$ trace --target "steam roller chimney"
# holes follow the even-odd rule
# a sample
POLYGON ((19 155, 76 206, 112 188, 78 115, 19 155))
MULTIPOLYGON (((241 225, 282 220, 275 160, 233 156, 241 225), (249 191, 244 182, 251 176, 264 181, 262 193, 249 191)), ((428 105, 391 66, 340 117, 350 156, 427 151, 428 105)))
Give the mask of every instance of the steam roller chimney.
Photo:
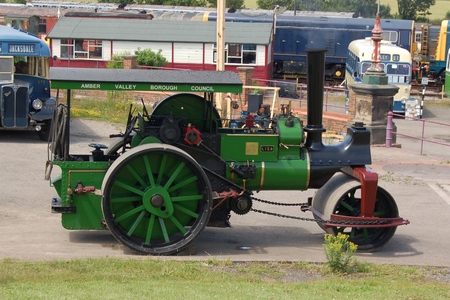
POLYGON ((324 146, 322 142, 322 133, 326 131, 322 124, 323 112, 323 98, 324 84, 325 62, 325 49, 308 49, 307 51, 307 126, 303 129, 307 132, 306 147, 311 151, 321 150, 324 146))

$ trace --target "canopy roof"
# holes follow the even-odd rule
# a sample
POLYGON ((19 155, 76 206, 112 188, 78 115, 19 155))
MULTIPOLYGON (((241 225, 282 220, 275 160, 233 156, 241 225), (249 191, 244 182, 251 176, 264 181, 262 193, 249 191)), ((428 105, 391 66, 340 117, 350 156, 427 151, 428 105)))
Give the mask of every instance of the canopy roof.
POLYGON ((230 71, 192 71, 170 70, 112 69, 61 68, 52 67, 50 71, 51 88, 68 89, 97 90, 117 90, 140 91, 192 92, 220 92, 241 93, 243 84, 238 74, 230 71))

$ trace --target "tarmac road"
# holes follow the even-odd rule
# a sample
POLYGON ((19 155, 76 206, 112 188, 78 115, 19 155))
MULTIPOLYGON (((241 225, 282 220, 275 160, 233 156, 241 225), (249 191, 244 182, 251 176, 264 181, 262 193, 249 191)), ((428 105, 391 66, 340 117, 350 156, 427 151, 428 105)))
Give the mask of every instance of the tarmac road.
MULTIPOLYGON (((60 225, 60 215, 50 213, 51 197, 57 194, 44 178, 45 163, 47 159, 47 145, 38 139, 35 132, 14 132, 0 131, 0 160, 1 170, 0 191, 0 257, 27 260, 45 260, 104 257, 140 257, 122 246, 106 231, 67 231, 60 225)), ((397 202, 401 216, 411 221, 410 225, 398 227, 396 234, 384 248, 375 253, 357 255, 359 259, 373 262, 412 265, 450 266, 448 250, 450 246, 449 230, 450 204, 450 153, 438 145, 443 155, 439 157, 434 155, 420 155, 405 148, 393 148, 373 147, 373 169, 381 175, 379 184, 392 194, 397 202)), ((213 258, 237 261, 297 261, 320 262, 326 261, 323 250, 323 231, 314 223, 250 213, 243 216, 232 215, 231 220, 233 228, 206 228, 186 251, 178 256, 158 257, 158 259, 184 259, 200 260, 213 258)), ((107 135, 124 130, 108 124, 82 120, 72 120, 71 153, 88 153, 91 149, 86 145, 91 142, 109 143, 107 135)), ((256 197, 273 201, 290 202, 305 202, 308 196, 313 196, 314 190, 303 192, 260 192, 256 197)), ((279 207, 272 208, 256 202, 254 208, 310 218, 312 214, 279 207)), ((417 125, 410 121, 404 121, 397 124, 399 128, 417 125)), ((58 171, 56 167, 52 175, 57 175, 58 171)))

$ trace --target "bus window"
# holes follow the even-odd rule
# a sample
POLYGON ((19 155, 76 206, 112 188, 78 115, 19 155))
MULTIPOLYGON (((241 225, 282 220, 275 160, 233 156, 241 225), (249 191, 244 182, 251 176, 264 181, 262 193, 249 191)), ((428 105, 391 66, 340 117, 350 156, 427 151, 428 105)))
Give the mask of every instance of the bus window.
MULTIPOLYGON (((365 74, 368 68, 369 69, 371 67, 372 63, 370 62, 363 62, 361 65, 361 74, 365 74)), ((380 66, 383 70, 384 68, 384 63, 380 63, 380 66)))
POLYGON ((396 64, 387 64, 386 71, 387 74, 389 75, 393 74, 394 75, 409 75, 410 73, 410 68, 408 64, 403 64, 400 63, 396 64))
POLYGON ((26 58, 22 57, 15 57, 14 60, 15 73, 18 74, 27 74, 28 72, 28 70, 26 58))
POLYGON ((361 65, 361 74, 364 74, 367 70, 372 64, 369 62, 363 62, 361 65))
POLYGON ((386 74, 388 75, 390 83, 410 83, 410 76, 411 76, 409 64, 404 64, 398 63, 400 64, 387 64, 386 69, 386 74))

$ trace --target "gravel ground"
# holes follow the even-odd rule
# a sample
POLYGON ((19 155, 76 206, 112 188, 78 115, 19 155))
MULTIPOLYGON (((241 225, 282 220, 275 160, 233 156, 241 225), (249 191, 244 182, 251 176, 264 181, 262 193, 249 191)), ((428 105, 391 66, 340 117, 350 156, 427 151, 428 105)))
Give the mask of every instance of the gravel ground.
MULTIPOLYGON (((82 233, 66 231, 61 227, 58 215, 52 215, 49 211, 49 200, 55 191, 42 180, 44 171, 43 163, 47 159, 45 146, 33 132, 0 132, 0 139, 3 145, 0 149, 3 173, 0 185, 3 195, 0 201, 2 208, 0 212, 0 258, 9 257, 33 260, 62 259, 89 257, 130 257, 130 253, 123 249, 108 232, 88 232, 82 233)), ((234 248, 241 243, 242 237, 250 237, 244 242, 261 245, 260 252, 244 254, 235 252, 229 255, 236 261, 248 259, 261 260, 283 260, 283 255, 292 250, 296 252, 295 257, 302 257, 307 261, 323 262, 323 252, 321 248, 322 232, 312 224, 292 225, 288 222, 274 226, 276 220, 268 226, 266 217, 253 216, 238 220, 233 217, 235 230, 222 236, 222 231, 209 230, 200 236, 196 246, 199 250, 196 256, 180 256, 172 259, 207 259, 209 255, 200 252, 213 241, 223 249, 234 248), (266 241, 257 242, 252 239, 257 236, 266 236, 266 241), (281 250, 282 255, 272 252, 274 244, 281 250), (289 242, 282 240, 285 234, 291 237, 289 242), (267 236, 272 236, 274 240, 267 242, 267 236)), ((428 248, 418 247, 416 223, 425 217, 419 212, 424 209, 436 208, 442 210, 441 202, 431 203, 431 199, 425 199, 424 206, 419 202, 411 208, 418 213, 414 224, 399 229, 394 242, 390 243, 386 251, 374 256, 359 256, 363 260, 390 263, 403 259, 402 264, 424 265, 433 264, 433 257, 427 258, 437 247, 445 252, 448 233, 444 227, 441 233, 431 227, 418 224, 420 229, 434 233, 427 236, 428 248), (403 252, 411 257, 401 257, 403 252)), ((125 125, 77 119, 73 119, 71 125, 71 153, 82 154, 89 153, 92 149, 86 145, 91 142, 110 144, 109 134, 124 131, 125 125)), ((414 193, 416 187, 425 188, 424 184, 418 186, 418 181, 405 181, 414 170, 406 169, 400 170, 395 165, 390 170, 387 160, 379 165, 381 173, 387 170, 395 172, 394 180, 387 183, 395 193, 404 192, 414 193), (402 182, 398 181, 400 175, 402 182)), ((449 283, 450 275, 448 264, 441 264, 447 267, 420 267, 425 280, 449 283)), ((439 106, 428 105, 425 111, 427 116, 434 120, 447 121, 450 115, 439 106)), ((312 277, 309 272, 300 272, 290 269, 286 280, 302 281, 312 277)), ((413 155, 403 157, 411 160, 412 167, 417 156, 413 155)), ((449 132, 445 130, 438 134, 446 139, 449 132)), ((440 148, 440 155, 450 155, 449 151, 444 151, 440 148)), ((446 218, 435 212, 435 219, 446 218)), ((398 126, 415 124, 406 121, 398 126)), ((377 155, 385 152, 375 148, 377 155)), ((383 161, 384 157, 377 157, 377 162, 383 161)), ((414 151, 404 147, 405 153, 414 151)), ((407 212, 404 217, 409 218, 411 213, 407 212)), ((391 151, 383 155, 389 158, 391 151)), ((440 177, 445 178, 444 169, 440 177)), ((409 204, 399 202, 402 207, 409 204)), ((422 177, 430 173, 420 173, 422 177)))

